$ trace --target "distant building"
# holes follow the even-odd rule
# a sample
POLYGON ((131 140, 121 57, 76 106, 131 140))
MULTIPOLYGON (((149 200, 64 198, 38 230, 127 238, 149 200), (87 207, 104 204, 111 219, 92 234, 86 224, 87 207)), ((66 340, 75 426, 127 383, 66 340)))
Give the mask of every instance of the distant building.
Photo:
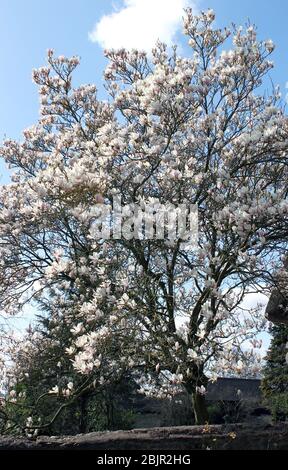
POLYGON ((215 401, 213 402, 222 401, 233 402, 241 400, 258 403, 261 401, 261 388, 260 390, 261 380, 259 379, 252 379, 230 378, 219 378, 215 383, 209 383, 206 397, 207 401, 215 401))
MULTIPOLYGON (((219 417, 222 421, 229 420, 229 415, 232 422, 234 418, 232 414, 236 412, 238 420, 245 419, 242 417, 246 414, 245 420, 253 421, 253 416, 257 416, 267 415, 266 410, 262 408, 261 401, 261 379, 220 378, 217 381, 208 385, 206 399, 209 406, 219 407, 219 417)), ((134 428, 146 428, 166 426, 188 425, 193 424, 193 414, 190 397, 184 392, 176 396, 172 400, 166 399, 155 399, 140 395, 136 392, 130 402, 130 406, 135 416, 134 428)))

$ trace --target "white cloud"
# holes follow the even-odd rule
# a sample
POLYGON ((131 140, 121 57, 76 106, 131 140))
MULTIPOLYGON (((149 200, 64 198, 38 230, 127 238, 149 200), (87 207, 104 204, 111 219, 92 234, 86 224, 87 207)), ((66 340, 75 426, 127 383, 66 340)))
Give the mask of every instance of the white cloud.
POLYGON ((263 306, 262 310, 264 314, 269 298, 266 295, 259 293, 252 292, 254 293, 249 293, 245 296, 241 305, 241 307, 248 310, 249 309, 255 309, 259 305, 263 306))
POLYGON ((114 11, 110 14, 103 16, 95 26, 92 32, 89 33, 89 39, 94 42, 107 49, 124 47, 128 49, 132 48, 149 51, 153 48, 158 39, 170 45, 174 42, 175 35, 182 25, 183 9, 189 5, 195 10, 195 4, 197 0, 123 0, 123 7, 117 10, 114 6, 114 11))
MULTIPOLYGON (((260 304, 262 307, 263 316, 264 316, 266 307, 269 299, 266 295, 259 293, 252 292, 254 293, 248 293, 244 298, 241 307, 246 310, 251 310, 257 308, 260 304)), ((262 340, 262 348, 257 352, 264 358, 266 355, 268 349, 270 345, 271 337, 267 332, 265 332, 255 335, 255 339, 262 340)), ((251 350, 251 345, 248 340, 243 346, 244 350, 245 349, 251 350)))

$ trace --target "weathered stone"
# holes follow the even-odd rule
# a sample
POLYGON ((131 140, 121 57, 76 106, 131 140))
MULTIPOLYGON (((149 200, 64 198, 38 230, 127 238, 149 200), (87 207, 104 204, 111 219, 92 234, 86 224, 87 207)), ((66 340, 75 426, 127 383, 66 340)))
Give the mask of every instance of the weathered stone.
POLYGON ((129 431, 123 431, 95 433, 70 437, 39 437, 34 440, 20 438, 4 437, 0 438, 0 450, 16 449, 37 450, 49 449, 54 450, 92 449, 97 450, 162 450, 166 451, 177 450, 204 450, 208 449, 225 450, 288 450, 288 423, 284 423, 273 426, 252 426, 242 425, 177 427, 133 430, 129 431))
POLYGON ((272 293, 269 300, 266 310, 266 318, 271 322, 275 324, 284 324, 288 325, 288 299, 276 288, 272 293))

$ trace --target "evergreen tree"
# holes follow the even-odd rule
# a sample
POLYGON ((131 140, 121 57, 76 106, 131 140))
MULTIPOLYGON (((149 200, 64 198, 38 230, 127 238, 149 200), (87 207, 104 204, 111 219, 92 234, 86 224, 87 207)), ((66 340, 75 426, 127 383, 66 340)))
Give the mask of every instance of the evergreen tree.
POLYGON ((267 355, 267 364, 264 370, 264 378, 262 384, 262 389, 264 397, 268 399, 280 394, 288 394, 288 364, 286 358, 287 354, 288 332, 288 326, 284 325, 275 325, 271 329, 272 339, 271 345, 267 355))

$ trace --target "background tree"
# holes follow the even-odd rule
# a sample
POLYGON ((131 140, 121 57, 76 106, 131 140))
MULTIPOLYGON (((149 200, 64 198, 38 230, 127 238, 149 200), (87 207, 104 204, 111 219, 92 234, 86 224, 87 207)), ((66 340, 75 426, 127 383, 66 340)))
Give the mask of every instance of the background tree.
POLYGON ((272 340, 266 359, 266 365, 263 371, 264 375, 262 382, 262 391, 265 400, 271 408, 275 419, 284 418, 288 415, 288 364, 287 360, 288 346, 288 327, 285 325, 274 325, 271 329, 272 340))
POLYGON ((39 317, 34 327, 30 326, 26 334, 22 334, 17 344, 12 347, 10 354, 12 359, 7 382, 5 388, 8 393, 6 400, 5 412, 0 418, 3 433, 18 433, 34 426, 36 433, 55 435, 70 435, 119 428, 123 429, 131 427, 133 420, 133 414, 129 407, 129 397, 135 393, 136 384, 127 376, 115 376, 112 380, 103 382, 101 386, 96 386, 97 380, 95 376, 95 383, 91 388, 91 375, 88 382, 83 380, 83 376, 75 370, 71 361, 65 350, 71 339, 70 331, 65 321, 58 323, 55 329, 55 318, 39 317))

